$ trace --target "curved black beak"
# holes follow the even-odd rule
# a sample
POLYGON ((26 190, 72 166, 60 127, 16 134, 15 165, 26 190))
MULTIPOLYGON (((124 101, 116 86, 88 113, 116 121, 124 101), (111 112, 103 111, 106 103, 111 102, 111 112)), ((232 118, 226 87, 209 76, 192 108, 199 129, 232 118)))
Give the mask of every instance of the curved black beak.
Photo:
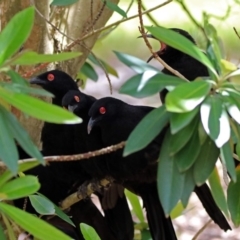
POLYGON ((30 82, 30 84, 45 85, 46 83, 47 82, 37 77, 33 77, 35 78, 31 78, 29 82, 30 82))
MULTIPOLYGON (((151 34, 146 34, 145 36, 148 38, 152 38, 157 39, 151 34)), ((143 38, 142 34, 141 36, 136 37, 138 38, 143 38)))
POLYGON ((76 104, 74 105, 68 105, 68 109, 70 112, 74 112, 74 110, 79 106, 76 104))
POLYGON ((94 125, 95 121, 94 119, 90 118, 88 123, 87 130, 87 131, 89 135, 94 125))

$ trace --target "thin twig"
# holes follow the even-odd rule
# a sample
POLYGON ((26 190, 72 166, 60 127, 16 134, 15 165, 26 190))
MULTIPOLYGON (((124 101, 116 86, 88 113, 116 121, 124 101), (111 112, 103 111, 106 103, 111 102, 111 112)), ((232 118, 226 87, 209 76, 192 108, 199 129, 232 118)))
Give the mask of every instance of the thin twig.
POLYGON ((240 39, 240 36, 235 27, 233 27, 234 30, 238 38, 240 39))
MULTIPOLYGON (((55 162, 74 161, 79 161, 84 159, 88 159, 94 157, 111 153, 112 152, 116 151, 123 148, 125 146, 125 142, 123 141, 119 143, 118 144, 106 147, 99 150, 89 152, 80 154, 69 155, 55 156, 49 156, 42 158, 47 162, 55 162)), ((19 160, 18 163, 32 162, 37 160, 34 158, 31 158, 27 159, 19 160)), ((2 162, 0 162, 0 167, 5 167, 5 164, 2 162)))
MULTIPOLYGON (((77 44, 77 42, 80 42, 92 36, 93 35, 98 33, 115 26, 120 24, 131 19, 138 17, 138 14, 137 14, 130 17, 122 19, 118 21, 107 26, 105 26, 94 31, 88 34, 87 34, 71 43, 65 47, 65 51, 69 51, 71 48, 77 44)), ((142 13, 142 15, 146 14, 157 9, 166 5, 173 1, 174 0, 169 0, 152 8, 142 13)))
POLYGON ((203 227, 196 233, 192 239, 192 240, 196 240, 199 236, 208 226, 212 221, 210 218, 209 221, 205 223, 203 227))
POLYGON ((175 70, 166 63, 159 57, 157 53, 153 51, 152 47, 149 42, 146 36, 145 28, 144 28, 143 24, 142 13, 141 8, 142 10, 141 4, 141 0, 138 0, 138 9, 140 25, 139 30, 145 42, 146 46, 147 46, 154 57, 155 58, 168 70, 172 73, 180 78, 184 79, 184 80, 188 81, 184 76, 177 71, 175 70))
MULTIPOLYGON (((156 22, 156 21, 152 16, 150 13, 148 13, 146 14, 149 19, 153 24, 153 25, 158 26, 160 25, 156 22)), ((141 5, 141 6, 144 11, 146 11, 146 8, 142 2, 141 5)))

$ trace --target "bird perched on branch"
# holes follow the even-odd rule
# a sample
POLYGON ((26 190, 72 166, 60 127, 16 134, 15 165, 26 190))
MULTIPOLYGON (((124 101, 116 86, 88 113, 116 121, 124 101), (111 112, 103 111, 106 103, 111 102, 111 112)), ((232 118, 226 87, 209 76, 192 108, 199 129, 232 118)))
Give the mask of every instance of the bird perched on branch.
MULTIPOLYGON (((124 195, 112 208, 105 211, 105 217, 103 217, 89 198, 83 201, 81 208, 78 213, 82 212, 81 218, 81 222, 85 222, 94 227, 102 239, 115 239, 120 240, 133 238, 133 226, 132 219, 128 205, 124 195), (125 222, 121 221, 121 216, 119 216, 119 211, 122 215, 126 213, 127 219, 125 219, 128 224, 131 220, 131 224, 125 225, 125 222), (92 214, 91 216, 90 208, 93 213, 93 207, 97 212, 94 219, 92 214), (88 213, 83 209, 89 209, 88 213)), ((83 153, 89 151, 89 149, 86 144, 87 131, 85 127, 85 131, 81 131, 81 124, 71 125, 44 123, 41 139, 42 141, 42 151, 43 155, 63 155, 83 153), (79 129, 76 134, 75 129, 79 129)), ((80 161, 76 161, 72 162, 55 162, 50 164, 52 174, 59 183, 59 186, 56 181, 54 182, 55 190, 53 190, 59 194, 66 191, 71 192, 76 191, 79 186, 89 178, 88 174, 82 167, 80 161), (61 182, 66 184, 62 190, 61 182)), ((53 70, 44 73, 30 80, 30 83, 40 85, 46 90, 50 92, 55 96, 52 101, 54 105, 62 106, 62 100, 65 94, 70 90, 74 90, 80 93, 80 92, 76 83, 67 73, 57 70, 53 70)), ((74 214, 76 219, 80 218, 79 216, 74 214)), ((48 182, 47 177, 44 182, 48 182)), ((85 117, 83 115, 83 123, 85 117)))

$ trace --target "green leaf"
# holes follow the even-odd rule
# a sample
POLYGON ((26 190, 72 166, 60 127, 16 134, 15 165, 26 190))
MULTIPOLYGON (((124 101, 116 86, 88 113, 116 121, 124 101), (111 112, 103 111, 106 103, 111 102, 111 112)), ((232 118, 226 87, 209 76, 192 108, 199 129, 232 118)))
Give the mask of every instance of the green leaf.
POLYGON ((184 185, 181 198, 181 201, 184 207, 186 208, 188 204, 188 202, 192 192, 194 191, 195 185, 194 179, 193 177, 193 173, 192 169, 190 169, 184 173, 185 177, 184 178, 184 185))
POLYGON ((55 213, 55 211, 54 204, 52 202, 45 198, 41 196, 35 195, 30 195, 29 198, 32 205, 37 212, 42 215, 51 215, 55 213))
POLYGON ((231 218, 236 227, 240 225, 240 190, 239 192, 240 184, 240 168, 238 167, 237 166, 236 173, 237 177, 237 181, 235 182, 231 181, 228 187, 227 192, 227 201, 229 212, 230 210, 231 218))
POLYGON ((51 240, 60 240, 58 239, 65 240, 71 240, 71 238, 46 222, 36 217, 31 214, 17 208, 5 203, 1 202, 0 203, 0 210, 15 222, 21 227, 26 230, 40 240, 45 240, 51 238, 51 240))
POLYGON ((228 96, 224 96, 224 100, 227 100, 224 102, 227 108, 227 110, 231 117, 239 124, 240 124, 240 112, 239 108, 240 106, 238 101, 230 95, 228 96))
POLYGON ((124 190, 125 194, 130 202, 134 213, 135 213, 140 222, 144 222, 145 221, 144 218, 143 212, 142 208, 140 204, 139 197, 126 189, 124 190))
POLYGON ((5 236, 4 230, 2 226, 2 224, 0 224, 0 239, 3 240, 7 240, 6 235, 5 236))
POLYGON ((134 97, 141 98, 147 97, 157 93, 164 89, 165 87, 170 86, 176 86, 184 82, 186 82, 185 81, 179 78, 164 74, 160 73, 155 74, 155 71, 145 71, 145 72, 134 76, 127 80, 127 82, 123 84, 123 85, 119 91, 121 93, 129 95, 134 97))
POLYGON ((171 136, 170 131, 168 131, 165 136, 162 147, 161 148, 159 159, 157 179, 157 182, 159 197, 166 215, 169 215, 173 208, 174 208, 178 201, 181 197, 184 185, 184 174, 181 174, 178 170, 176 162, 177 160, 170 156, 170 140, 171 136))
POLYGON ((79 52, 64 52, 56 54, 39 54, 35 52, 31 51, 26 51, 18 55, 15 60, 10 63, 13 65, 32 65, 41 63, 45 63, 57 61, 63 61, 78 57, 82 54, 79 52))
POLYGON ((29 135, 26 131, 20 124, 14 115, 9 112, 0 106, 0 110, 1 110, 8 126, 8 128, 11 132, 11 134, 17 141, 26 152, 30 155, 37 159, 42 163, 46 163, 45 162, 43 159, 42 155, 39 151, 37 147, 38 146, 35 146, 29 135))
POLYGON ((229 174, 233 182, 234 181, 235 183, 236 179, 236 175, 235 166, 234 160, 232 156, 233 155, 232 152, 231 147, 229 142, 227 142, 221 147, 220 151, 221 155, 221 159, 226 167, 229 174))
POLYGON ((215 142, 217 146, 217 147, 221 148, 223 144, 225 144, 230 138, 230 126, 227 114, 225 110, 222 106, 222 102, 216 99, 218 98, 214 97, 209 96, 203 103, 201 106, 200 110, 201 116, 201 120, 204 128, 206 132, 215 142), (216 137, 217 133, 218 135, 216 139, 216 137))
POLYGON ((150 65, 144 61, 136 57, 123 53, 115 51, 113 51, 116 55, 119 60, 127 66, 136 72, 140 74, 150 70, 154 73, 154 72, 158 73, 160 72, 159 69, 156 68, 150 65))
POLYGON ((12 70, 9 70, 7 73, 8 77, 9 75, 13 83, 19 84, 19 85, 28 87, 29 85, 28 81, 20 76, 18 73, 12 70))
MULTIPOLYGON (((176 161, 180 172, 183 172, 187 170, 193 165, 199 154, 201 147, 199 139, 199 137, 197 129, 195 129, 195 130, 191 137, 189 141, 185 146, 185 147, 180 150, 175 156, 176 161)), ((174 139, 174 134, 173 137, 174 139)))
POLYGON ((0 108, 0 130, 1 128, 0 135, 0 157, 1 159, 6 165, 9 169, 11 171, 15 174, 17 173, 18 167, 18 155, 14 140, 12 134, 11 130, 9 128, 7 120, 2 110, 4 109, 0 108))
POLYGON ((183 204, 180 202, 177 203, 177 204, 173 209, 170 214, 171 219, 174 219, 182 215, 182 214, 184 210, 183 204))
POLYGON ((157 27, 146 27, 147 30, 158 39, 166 44, 187 54, 191 56, 203 64, 217 77, 217 73, 213 66, 211 62, 201 50, 192 42, 185 37, 176 32, 172 30, 168 29, 159 26, 157 27))
POLYGON ((77 0, 53 0, 51 4, 51 5, 62 6, 67 6, 75 3, 79 1, 77 0))
POLYGON ((193 174, 195 182, 198 186, 202 185, 205 182, 212 172, 214 168, 216 162, 219 155, 219 150, 216 146, 214 142, 209 138, 207 138, 202 146, 199 154, 193 166, 193 174))
MULTIPOLYGON (((32 161, 34 162, 24 162, 19 164, 19 167, 18 172, 23 172, 32 168, 38 165, 40 163, 36 161, 32 161)), ((14 175, 10 170, 6 170, 5 172, 1 174, 0 179, 0 187, 13 177, 14 175)))
POLYGON ((61 108, 45 102, 36 98, 22 94, 14 93, 12 93, 0 87, 0 98, 2 98, 7 102, 11 104, 22 111, 32 116, 42 120, 54 123, 62 123, 73 124, 82 122, 81 119, 72 113, 61 108))
POLYGON ((228 209, 227 204, 227 203, 222 186, 221 185, 219 176, 217 168, 215 167, 209 178, 209 182, 212 194, 215 201, 219 208, 224 212, 227 217, 229 217, 228 209))
POLYGON ((92 66, 87 62, 85 62, 82 67, 80 71, 83 74, 88 78, 91 79, 96 82, 98 80, 98 76, 96 72, 92 66))
POLYGON ((9 58, 20 49, 30 34, 34 21, 34 7, 29 7, 18 13, 12 18, 5 28, 1 31, 0 38, 0 65, 2 65, 5 60, 9 58))
POLYGON ((140 122, 134 129, 129 136, 125 147, 124 150, 123 156, 126 156, 137 151, 142 149, 148 145, 161 131, 166 125, 169 119, 169 114, 166 110, 164 105, 160 107, 153 110, 144 117, 140 122))
POLYGON ((97 58, 96 60, 96 57, 90 54, 89 53, 88 59, 96 65, 100 67, 101 68, 103 68, 104 67, 107 72, 108 73, 116 77, 118 77, 118 74, 116 70, 107 63, 101 59, 97 58))
POLYGON ((126 18, 127 18, 127 15, 125 11, 121 9, 118 5, 108 0, 103 0, 101 1, 106 2, 106 5, 109 9, 118 13, 122 16, 126 18))
POLYGON ((167 94, 166 99, 166 107, 168 111, 173 112, 181 113, 185 112, 189 112, 195 109, 205 98, 209 92, 211 88, 211 84, 209 82, 205 81, 192 81, 194 82, 190 82, 182 84, 178 86, 172 91, 167 94))
POLYGON ((39 190, 40 186, 39 182, 37 177, 28 175, 28 176, 21 177, 13 180, 3 185, 0 189, 0 199, 3 200, 11 200, 21 198, 29 195, 39 190))
POLYGON ((197 128, 198 120, 197 118, 196 118, 192 120, 192 122, 175 134, 171 136, 170 141, 170 154, 173 155, 174 155, 185 146, 185 147, 189 147, 186 145, 196 129, 197 128))
POLYGON ((199 108, 195 108, 195 109, 189 112, 183 113, 172 113, 170 117, 170 121, 171 133, 174 134, 175 134, 182 129, 188 125, 196 115, 199 111, 199 108))
POLYGON ((101 240, 97 233, 94 229, 94 228, 84 223, 80 223, 80 228, 85 240, 101 240))

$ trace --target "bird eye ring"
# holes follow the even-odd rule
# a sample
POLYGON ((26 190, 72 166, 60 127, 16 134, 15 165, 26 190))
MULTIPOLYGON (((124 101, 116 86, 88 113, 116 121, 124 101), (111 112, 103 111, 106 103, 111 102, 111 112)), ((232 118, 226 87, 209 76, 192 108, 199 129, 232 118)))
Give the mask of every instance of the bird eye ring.
POLYGON ((50 81, 53 81, 55 77, 54 75, 50 73, 50 74, 47 75, 47 79, 50 81))
POLYGON ((105 114, 106 112, 106 111, 105 107, 100 107, 99 111, 101 115, 102 114, 105 114))
POLYGON ((74 96, 74 98, 76 102, 80 102, 80 98, 78 96, 74 96))

